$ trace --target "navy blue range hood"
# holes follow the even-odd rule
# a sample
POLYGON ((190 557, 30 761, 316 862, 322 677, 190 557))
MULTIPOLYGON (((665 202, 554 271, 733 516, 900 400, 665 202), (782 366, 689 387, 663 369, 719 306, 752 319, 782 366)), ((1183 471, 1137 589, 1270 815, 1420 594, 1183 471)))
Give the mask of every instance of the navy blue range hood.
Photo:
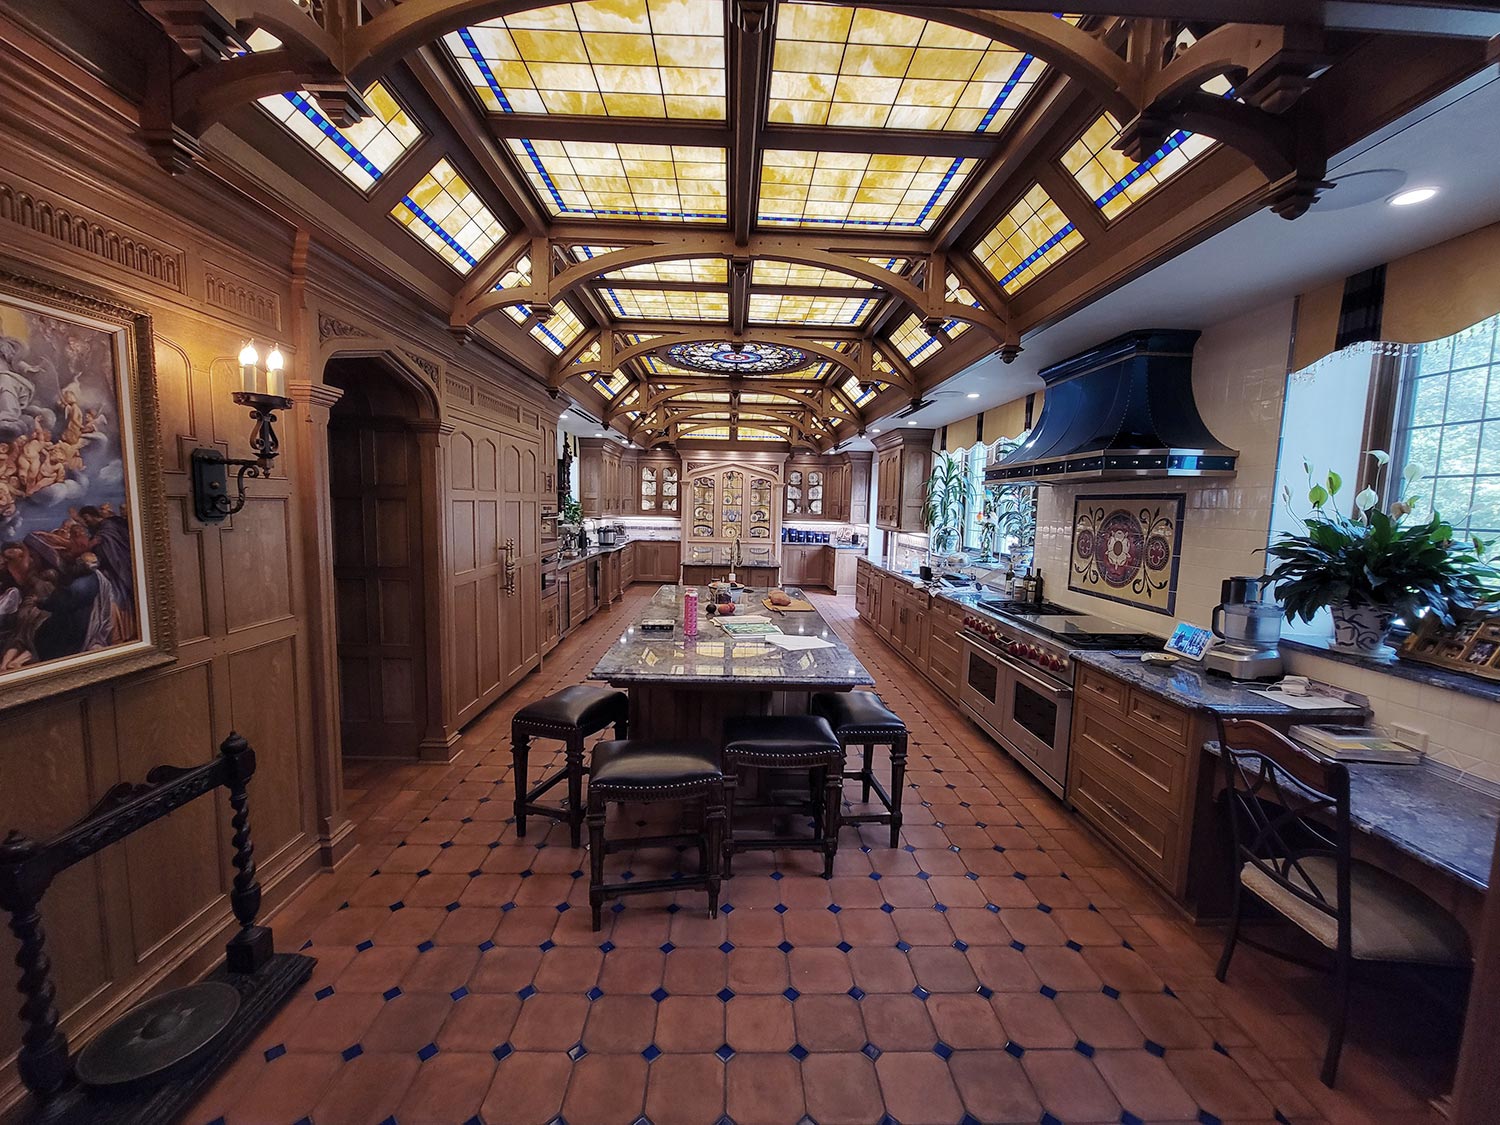
POLYGON ((1224 477, 1234 475, 1238 452, 1218 442, 1201 418, 1194 400, 1191 377, 1192 351, 1200 332, 1180 330, 1145 330, 1128 333, 1040 372, 1047 386, 1042 411, 1030 439, 984 473, 988 482, 1025 481, 1040 483, 1182 477, 1224 477))

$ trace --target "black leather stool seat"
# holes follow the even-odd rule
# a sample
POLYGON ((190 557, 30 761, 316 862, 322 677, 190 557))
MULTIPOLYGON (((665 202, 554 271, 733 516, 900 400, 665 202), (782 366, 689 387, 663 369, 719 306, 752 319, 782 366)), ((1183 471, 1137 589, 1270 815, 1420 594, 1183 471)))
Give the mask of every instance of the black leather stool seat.
POLYGON ((849 728, 857 728, 862 731, 891 733, 906 732, 904 721, 886 706, 875 693, 862 691, 816 693, 812 696, 810 711, 824 718, 836 732, 849 728))
POLYGON ((720 769, 720 753, 712 743, 696 740, 683 741, 619 739, 600 743, 593 748, 587 811, 590 839, 590 901, 593 931, 601 929, 603 903, 614 897, 663 891, 674 893, 690 887, 704 887, 708 893, 710 918, 717 916, 723 857, 723 839, 726 817, 726 780, 720 769), (701 805, 701 828, 659 836, 609 839, 606 833, 610 803, 640 803, 671 802, 687 812, 701 805), (678 873, 670 878, 605 882, 605 857, 612 852, 667 846, 696 845, 701 869, 695 874, 678 873))
POLYGON ((890 848, 899 845, 909 733, 903 721, 872 692, 816 692, 810 699, 810 712, 826 718, 843 746, 863 746, 863 760, 859 769, 843 772, 843 779, 860 781, 862 802, 869 804, 873 791, 884 811, 842 814, 843 824, 885 824, 890 828, 890 848), (876 744, 890 747, 890 789, 886 789, 874 775, 874 748, 876 744))
POLYGON ((593 749, 590 776, 590 787, 619 788, 662 788, 678 784, 697 782, 720 776, 720 752, 711 743, 698 741, 638 740, 615 740, 597 744, 593 749))
POLYGON ((741 759, 761 758, 766 760, 813 758, 824 758, 841 754, 841 744, 827 721, 819 716, 807 715, 797 716, 770 715, 766 716, 740 716, 727 719, 725 725, 725 756, 741 759))
POLYGON ((564 727, 582 727, 587 734, 602 729, 628 713, 628 697, 625 692, 611 688, 588 685, 573 685, 521 708, 514 717, 515 721, 564 727))

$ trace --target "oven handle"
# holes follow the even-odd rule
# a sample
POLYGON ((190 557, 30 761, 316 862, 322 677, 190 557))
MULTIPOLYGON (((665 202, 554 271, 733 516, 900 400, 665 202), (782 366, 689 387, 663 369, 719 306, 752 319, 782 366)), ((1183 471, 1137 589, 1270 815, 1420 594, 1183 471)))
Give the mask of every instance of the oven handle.
POLYGON ((972 633, 966 631, 960 635, 965 643, 985 654, 1001 661, 1007 666, 1011 666, 1009 662, 999 650, 995 648, 972 633))
POLYGON ((1073 691, 1071 687, 1064 686, 1038 676, 1025 667, 1017 663, 1006 660, 1006 665, 1016 674, 1024 677, 1033 683, 1052 699, 1059 701, 1070 700, 1073 696, 1073 691))

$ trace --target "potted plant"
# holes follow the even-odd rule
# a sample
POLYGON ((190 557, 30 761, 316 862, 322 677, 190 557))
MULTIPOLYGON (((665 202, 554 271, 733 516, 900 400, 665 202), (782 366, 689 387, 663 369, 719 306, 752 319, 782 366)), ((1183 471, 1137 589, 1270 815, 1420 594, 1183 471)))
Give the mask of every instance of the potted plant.
MULTIPOLYGON (((1266 551, 1277 563, 1270 573, 1289 621, 1296 617, 1307 623, 1319 609, 1328 608, 1334 620, 1335 647, 1368 655, 1380 652, 1396 618, 1413 625, 1420 614, 1431 613, 1445 623, 1451 623, 1453 610, 1472 608, 1500 597, 1500 575, 1487 561, 1489 544, 1476 537, 1467 543, 1454 540, 1452 527, 1435 511, 1421 522, 1406 522, 1419 499, 1412 490, 1423 474, 1415 465, 1408 465, 1401 492, 1406 496, 1381 511, 1376 488, 1367 487, 1354 497, 1352 514, 1342 514, 1334 503, 1343 483, 1338 473, 1328 472, 1325 482, 1314 482, 1311 467, 1304 462, 1309 481, 1308 500, 1313 510, 1300 519, 1304 532, 1284 535, 1266 551)), ((1391 460, 1383 450, 1366 453, 1377 462, 1376 485, 1391 460)), ((1290 487, 1283 489, 1283 498, 1290 504, 1290 487)))
MULTIPOLYGON (((1036 530, 1036 485, 1008 484, 1000 487, 993 495, 993 505, 997 536, 1016 562, 1028 567, 1034 550, 1036 530)), ((1028 435, 1029 431, 1010 439, 1001 438, 996 444, 998 455, 1003 458, 1020 445, 1028 435)))
POLYGON ((957 544, 963 513, 963 506, 970 487, 970 482, 965 459, 961 454, 940 453, 937 457, 926 486, 923 513, 924 526, 929 535, 929 547, 934 556, 951 554, 957 544))

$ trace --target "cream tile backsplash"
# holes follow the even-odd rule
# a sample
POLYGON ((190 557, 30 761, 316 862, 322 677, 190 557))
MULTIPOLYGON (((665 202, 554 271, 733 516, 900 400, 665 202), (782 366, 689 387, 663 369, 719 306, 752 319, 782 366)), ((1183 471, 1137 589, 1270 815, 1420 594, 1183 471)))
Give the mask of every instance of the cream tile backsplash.
MULTIPOLYGON (((1041 488, 1035 561, 1044 573, 1049 599, 1162 635, 1179 619, 1207 625, 1224 576, 1262 573, 1276 478, 1276 466, 1293 315, 1291 300, 1252 311, 1204 330, 1195 350, 1193 383, 1198 406, 1205 423, 1220 440, 1240 451, 1237 476, 1226 480, 1127 482, 1041 488), (1172 617, 1070 591, 1067 582, 1074 497, 1082 493, 1183 492, 1186 496, 1177 602, 1172 617)), ((1427 735, 1429 754, 1440 763, 1500 784, 1500 704, 1309 654, 1287 652, 1287 670, 1366 694, 1380 725, 1398 724, 1427 735)))

